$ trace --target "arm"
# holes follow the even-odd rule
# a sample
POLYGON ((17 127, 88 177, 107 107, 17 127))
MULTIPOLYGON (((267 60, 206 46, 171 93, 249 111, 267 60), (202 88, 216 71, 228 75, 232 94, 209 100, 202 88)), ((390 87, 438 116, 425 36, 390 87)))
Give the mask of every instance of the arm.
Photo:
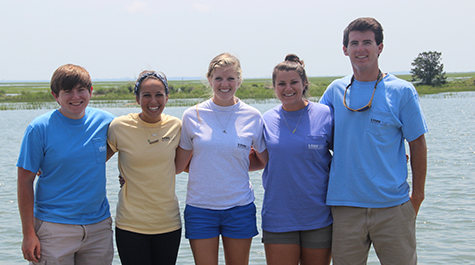
POLYGON ((111 149, 109 144, 107 143, 106 142, 107 147, 107 151, 106 162, 116 153, 111 149))
POLYGON ((39 240, 35 232, 34 225, 34 194, 33 183, 37 174, 25 169, 18 167, 17 192, 19 210, 22 224, 23 242, 21 246, 24 258, 29 261, 37 262, 40 257, 41 249, 39 240))
POLYGON ((420 208, 421 204, 425 197, 425 185, 427 169, 427 148, 424 134, 420 136, 420 137, 413 141, 409 142, 410 156, 411 167, 412 173, 412 190, 411 201, 417 214, 420 208))
POLYGON ((180 173, 189 167, 189 165, 193 152, 192 150, 186 150, 178 146, 176 150, 175 162, 176 174, 178 174, 180 173))
POLYGON ((249 156, 250 165, 249 167, 249 171, 254 171, 262 169, 265 167, 268 160, 268 154, 267 149, 260 153, 256 152, 252 147, 249 156))

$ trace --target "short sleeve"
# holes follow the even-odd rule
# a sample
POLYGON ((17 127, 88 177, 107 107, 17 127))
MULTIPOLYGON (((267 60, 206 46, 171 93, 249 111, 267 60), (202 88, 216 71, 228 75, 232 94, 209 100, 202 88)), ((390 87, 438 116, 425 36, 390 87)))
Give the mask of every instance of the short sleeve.
POLYGON ((44 160, 44 141, 40 131, 39 128, 29 125, 25 131, 23 139, 21 145, 19 157, 17 162, 17 166, 32 172, 38 172, 44 160))
POLYGON ((179 146, 184 149, 187 150, 193 150, 192 136, 190 133, 191 127, 190 129, 191 122, 192 124, 191 118, 191 114, 194 108, 190 108, 184 112, 182 118, 182 129, 180 138, 180 142, 179 146))
POLYGON ((259 118, 257 134, 253 142, 253 148, 259 153, 263 152, 266 148, 266 146, 264 136, 264 123, 262 115, 258 115, 260 116, 259 118))
POLYGON ((403 123, 402 129, 403 135, 406 140, 410 142, 418 138, 422 135, 428 132, 426 121, 421 108, 419 97, 417 93, 414 88, 413 95, 409 99, 407 103, 402 107, 400 117, 402 125, 403 123))
POLYGON ((109 146, 114 153, 117 152, 118 152, 117 145, 117 140, 115 131, 116 125, 115 127, 116 121, 117 120, 113 120, 110 124, 108 130, 108 134, 107 141, 109 146))

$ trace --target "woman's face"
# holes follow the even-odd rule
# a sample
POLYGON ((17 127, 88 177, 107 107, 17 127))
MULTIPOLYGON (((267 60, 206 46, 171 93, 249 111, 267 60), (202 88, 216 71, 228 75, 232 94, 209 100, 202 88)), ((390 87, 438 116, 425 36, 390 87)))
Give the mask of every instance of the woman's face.
POLYGON ((212 76, 208 78, 209 83, 213 90, 213 97, 212 99, 215 104, 222 106, 230 106, 235 104, 234 96, 237 90, 241 83, 241 81, 239 78, 234 66, 228 66, 226 67, 216 68, 212 76))
POLYGON ((307 84, 303 82, 297 71, 290 71, 278 71, 275 80, 274 90, 279 100, 282 102, 284 110, 289 111, 293 111, 301 109, 306 105, 303 95, 304 89, 307 84))
POLYGON ((140 85, 140 90, 139 95, 135 97, 137 102, 141 107, 143 112, 139 115, 142 120, 148 123, 155 123, 161 120, 161 114, 168 100, 168 96, 165 92, 165 87, 163 83, 159 80, 152 78, 146 78, 140 85))

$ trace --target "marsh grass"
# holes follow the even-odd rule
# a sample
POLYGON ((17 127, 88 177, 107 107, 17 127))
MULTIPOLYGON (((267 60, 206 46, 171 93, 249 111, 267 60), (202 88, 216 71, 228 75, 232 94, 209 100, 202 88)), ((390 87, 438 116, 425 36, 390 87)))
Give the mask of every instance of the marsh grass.
MULTIPOLYGON (((22 102, 21 108, 32 109, 41 108, 45 107, 41 103, 50 103, 55 101, 51 94, 48 82, 17 82, 13 83, 0 83, 0 102, 5 104, 0 105, 0 110, 6 109, 10 105, 4 103, 14 103, 22 102)), ((104 106, 104 105, 111 106, 112 102, 120 102, 116 104, 135 104, 134 85, 134 81, 95 81, 93 84, 93 96, 90 104, 104 106)), ((211 97, 212 92, 205 81, 201 80, 169 80, 170 93, 169 98, 176 101, 169 101, 168 106, 189 106, 211 97), (181 102, 177 99, 183 99, 181 102)), ((475 72, 469 73, 447 73, 448 83, 438 87, 424 86, 415 84, 419 94, 434 94, 448 92, 475 91, 475 72)), ((245 79, 236 93, 236 96, 242 99, 262 99, 275 98, 274 91, 272 85, 272 79, 245 79)), ((309 97, 321 97, 327 86, 334 80, 341 77, 309 77, 309 97)), ((410 82, 412 79, 411 75, 399 75, 397 76, 410 82)))

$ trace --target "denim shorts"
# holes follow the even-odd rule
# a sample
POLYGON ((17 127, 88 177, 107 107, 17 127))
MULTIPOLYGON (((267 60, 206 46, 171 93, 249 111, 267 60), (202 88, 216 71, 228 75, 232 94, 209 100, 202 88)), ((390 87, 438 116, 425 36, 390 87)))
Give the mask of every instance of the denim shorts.
POLYGON ((184 212, 185 226, 185 237, 188 239, 204 239, 216 237, 220 235, 235 239, 241 239, 252 238, 258 234, 256 223, 256 208, 254 203, 243 206, 238 206, 224 210, 213 210, 200 208, 188 205, 187 204, 184 212))

